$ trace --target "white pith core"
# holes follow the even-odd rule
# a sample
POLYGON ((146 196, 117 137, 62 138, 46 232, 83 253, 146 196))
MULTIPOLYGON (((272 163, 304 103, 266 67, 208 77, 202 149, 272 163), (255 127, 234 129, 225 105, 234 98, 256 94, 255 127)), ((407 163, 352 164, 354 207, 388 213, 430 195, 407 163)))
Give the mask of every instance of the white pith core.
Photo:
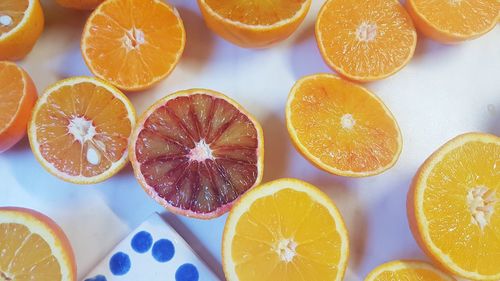
POLYGON ((462 0, 449 0, 450 3, 455 6, 460 4, 462 0))
POLYGON ((341 122, 342 128, 347 129, 352 129, 356 123, 356 122, 352 115, 350 114, 344 114, 341 118, 341 122))
POLYGON ((4 273, 0 271, 0 281, 9 281, 13 280, 13 279, 9 277, 9 276, 4 273))
POLYGON ((126 34, 123 39, 123 41, 127 49, 130 50, 139 48, 141 45, 145 43, 145 36, 143 31, 134 27, 130 30, 126 32, 126 34))
POLYGON ((376 38, 377 34, 377 26, 375 23, 363 22, 358 27, 356 31, 356 37, 358 41, 364 42, 368 42, 372 41, 376 38))
POLYGON ((0 15, 0 25, 5 26, 10 26, 13 22, 13 21, 12 17, 11 17, 7 15, 0 15))
POLYGON ((105 149, 105 145, 101 142, 93 139, 96 134, 96 127, 91 123, 93 122, 82 117, 74 117, 70 122, 68 126, 69 133, 75 138, 75 140, 80 142, 83 148, 85 143, 87 143, 85 154, 88 162, 93 165, 98 165, 101 160, 101 153, 96 146, 103 150, 105 149))
POLYGON ((484 186, 480 186, 469 190, 467 197, 467 203, 472 216, 472 222, 477 225, 483 230, 485 226, 487 226, 490 221, 491 217, 494 212, 494 206, 498 201, 495 190, 489 189, 484 186))
POLYGON ((209 159, 213 160, 214 158, 210 146, 206 143, 204 139, 203 139, 197 143, 196 144, 194 148, 190 150, 189 157, 191 161, 195 161, 202 162, 208 159, 209 159))
POLYGON ((275 250, 278 255, 283 262, 287 262, 288 263, 292 261, 296 254, 296 251, 297 243, 291 239, 281 239, 275 247, 275 250))

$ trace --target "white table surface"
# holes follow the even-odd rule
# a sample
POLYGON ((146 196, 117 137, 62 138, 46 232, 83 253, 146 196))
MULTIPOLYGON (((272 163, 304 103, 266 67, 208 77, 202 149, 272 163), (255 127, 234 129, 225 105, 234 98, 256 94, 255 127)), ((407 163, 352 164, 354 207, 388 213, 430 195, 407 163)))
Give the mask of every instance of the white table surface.
MULTIPOLYGON (((284 106, 289 91, 296 80, 305 75, 321 72, 330 72, 319 55, 314 38, 314 20, 323 0, 315 0, 306 20, 292 37, 270 49, 260 50, 246 50, 227 43, 207 29, 201 17, 195 0, 172 0, 183 18, 187 33, 187 46, 179 65, 171 75, 158 86, 148 91, 128 94, 139 114, 156 100, 177 90, 198 87, 210 88, 225 93, 238 101, 257 117, 264 127, 266 152, 264 181, 285 177, 295 177, 313 183, 331 196, 345 218, 351 239, 351 258, 345 280, 351 281, 362 280, 373 267, 390 260, 402 258, 426 259, 412 238, 407 224, 405 201, 409 183, 416 170, 429 154, 452 137, 468 131, 481 131, 500 135, 500 26, 482 38, 459 45, 451 46, 440 45, 420 36, 415 57, 407 67, 392 77, 365 85, 382 98, 397 118, 404 137, 403 152, 396 166, 382 175, 361 179, 349 179, 330 175, 315 168, 300 156, 291 145, 284 123, 284 106)), ((49 215, 63 228, 74 247, 80 279, 115 245, 153 212, 164 210, 146 195, 135 180, 130 165, 106 182, 91 186, 78 186, 61 181, 47 173, 34 158, 26 138, 10 150, 0 155, 0 206, 11 205, 32 208, 49 215)), ((42 0, 46 21, 45 31, 32 52, 21 64, 30 74, 40 92, 53 83, 65 77, 90 74, 80 54, 80 41, 81 31, 88 13, 62 9, 50 0, 42 0)), ((210 221, 202 221, 176 216, 165 212, 164 216, 222 277, 220 251, 221 237, 226 216, 210 221)))

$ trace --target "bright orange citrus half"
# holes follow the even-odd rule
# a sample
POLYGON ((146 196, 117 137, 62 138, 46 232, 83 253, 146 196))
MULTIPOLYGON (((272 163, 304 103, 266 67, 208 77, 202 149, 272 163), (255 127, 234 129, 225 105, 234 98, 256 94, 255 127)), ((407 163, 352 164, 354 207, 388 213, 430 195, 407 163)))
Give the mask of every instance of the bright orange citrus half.
POLYGON ((126 96, 113 86, 103 81, 89 77, 75 77, 60 81, 47 89, 36 103, 28 129, 28 133, 32 151, 37 159, 45 169, 54 175, 66 181, 79 184, 90 184, 103 181, 115 174, 128 162, 128 146, 129 138, 135 125, 135 110, 126 96))
POLYGON ((408 215, 413 234, 423 250, 441 266, 451 272, 468 279, 477 280, 500 280, 500 137, 481 133, 469 133, 455 138, 443 146, 427 159, 415 176, 412 187, 408 195, 408 215))
POLYGON ((280 179, 262 185, 251 190, 240 199, 231 210, 224 229, 222 249, 222 261, 227 281, 284 280, 288 281, 321 280, 342 280, 347 266, 349 253, 349 238, 341 215, 334 204, 328 196, 315 187, 305 182, 294 179, 280 179))
POLYGON ((293 33, 303 21, 311 5, 312 0, 275 0, 271 1, 263 0, 252 1, 230 0, 198 0, 201 11, 208 26, 216 33, 225 39, 239 46, 249 48, 263 48, 285 39, 293 33))
POLYGON ((290 93, 286 106, 286 116, 287 128, 293 143, 299 152, 307 159, 315 165, 324 170, 331 173, 344 176, 359 177, 375 175, 384 172, 395 164, 402 150, 402 139, 400 130, 395 119, 389 110, 379 98, 364 88, 333 75, 327 74, 317 74, 302 78, 295 84, 290 93))
POLYGON ((264 146, 262 129, 257 120, 237 103, 224 95, 207 89, 192 89, 175 93, 156 102, 141 117, 131 139, 130 156, 136 177, 146 192, 159 203, 174 213, 202 219, 210 219, 226 213, 240 196, 248 190, 260 183, 263 173, 264 146))
POLYGON ((315 29, 317 42, 321 53, 327 64, 341 75, 353 80, 364 82, 382 79, 394 74, 405 66, 413 56, 416 46, 417 34, 410 17, 398 0, 327 0, 323 6, 318 16, 315 29))
POLYGON ((44 15, 39 0, 0 0, 0 60, 16 60, 21 59, 27 55, 32 49, 42 32, 44 25, 44 15))
POLYGON ((427 263, 418 261, 411 261, 397 260, 383 264, 373 270, 365 279, 365 281, 436 281, 455 281, 454 278, 435 268, 431 265, 427 263))
POLYGON ((29 209, 13 207, 0 207, 0 280, 5 281, 21 281, 25 280, 46 281, 77 281, 77 276, 75 258, 70 244, 65 234, 57 224, 45 215, 29 209))
POLYGON ((160 0, 108 0, 98 7, 89 17, 84 29, 81 44, 81 48, 84 59, 93 74, 102 79, 108 81, 122 90, 136 91, 149 88, 167 76, 176 66, 183 52, 185 44, 185 31, 182 21, 176 9, 160 0))
POLYGON ((19 141, 25 134, 28 121, 37 98, 37 91, 29 75, 22 69, 13 63, 0 61, 0 149, 0 153, 7 150, 19 141))

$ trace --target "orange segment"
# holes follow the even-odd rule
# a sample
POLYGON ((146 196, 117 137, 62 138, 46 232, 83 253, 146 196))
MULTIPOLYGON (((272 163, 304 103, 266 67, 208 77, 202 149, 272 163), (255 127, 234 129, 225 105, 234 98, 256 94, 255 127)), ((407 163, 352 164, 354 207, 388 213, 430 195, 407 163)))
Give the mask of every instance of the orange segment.
POLYGON ((204 219, 217 217, 227 212, 240 195, 261 182, 263 171, 263 134, 260 124, 246 111, 234 101, 219 93, 204 89, 192 89, 178 92, 156 102, 140 119, 132 137, 130 150, 131 160, 136 177, 146 192, 159 203, 171 211, 183 215, 204 219))
POLYGON ((500 138, 493 135, 477 133, 471 133, 457 137, 446 144, 437 151, 425 162, 416 175, 408 200, 408 213, 413 233, 422 248, 443 267, 452 272, 465 278, 476 280, 498 280, 500 276, 500 241, 498 235, 500 228, 500 144, 500 138))
POLYGON ((69 8, 84 10, 90 10, 94 9, 100 4, 105 1, 103 0, 57 0, 57 3, 64 7, 69 8))
POLYGON ((373 0, 369 1, 359 0, 329 0, 323 6, 318 16, 315 29, 317 42, 321 53, 324 59, 329 66, 340 74, 350 79, 363 82, 383 79, 395 73, 405 66, 413 56, 416 47, 417 35, 411 19, 402 5, 396 0, 373 0))
POLYGON ((13 63, 0 61, 0 148, 0 152, 6 151, 20 140, 25 134, 28 121, 33 107, 37 98, 37 92, 32 80, 26 72, 13 63))
POLYGON ((431 0, 408 0, 407 5, 408 9, 416 25, 421 32, 435 40, 444 43, 456 43, 467 40, 474 39, 492 30, 497 22, 497 18, 500 12, 500 1, 496 0, 451 0, 447 1, 431 0))
POLYGON ((42 9, 39 0, 2 0, 0 3, 0 60, 17 60, 26 56, 32 49, 42 32, 44 24, 44 18, 42 9))
POLYGON ((284 0, 272 1, 262 0, 252 1, 230 0, 197 0, 207 25, 216 33, 225 39, 239 46, 249 48, 262 48, 283 40, 290 36, 298 27, 304 19, 308 12, 311 4, 311 0, 284 0))
POLYGON ((119 171, 127 162, 128 140, 135 123, 135 112, 129 100, 118 90, 105 82, 89 77, 76 77, 61 81, 48 88, 36 104, 29 127, 29 136, 32 149, 39 162, 51 173, 64 180, 75 183, 84 184, 100 182, 110 177, 119 171))
POLYGON ((342 280, 346 268, 349 253, 348 236, 342 217, 335 206, 328 197, 314 186, 296 179, 282 179, 265 184, 254 189, 244 195, 231 211, 224 229, 222 252, 224 272, 228 281, 281 280, 293 281, 310 280, 342 280))
POLYGON ((51 219, 40 213, 28 209, 9 207, 0 207, 0 280, 9 280, 22 281, 26 280, 47 281, 76 281, 76 267, 74 255, 70 244, 67 238, 63 232, 51 219))
POLYGON ((329 74, 318 74, 301 78, 291 90, 286 107, 286 115, 287 127, 291 138, 296 147, 307 159, 320 168, 328 172, 339 175, 357 177, 379 174, 393 166, 399 157, 402 147, 402 140, 399 128, 394 118, 388 109, 379 98, 364 88, 329 74))
POLYGON ((373 270, 365 279, 365 281, 406 281, 410 280, 429 281, 455 281, 455 279, 449 276, 427 263, 418 261, 407 261, 397 260, 383 264, 373 270))
POLYGON ((84 59, 92 72, 98 77, 108 81, 121 89, 133 91, 149 88, 167 76, 176 66, 182 54, 185 44, 185 33, 182 21, 178 13, 175 9, 161 1, 149 0, 110 0, 99 6, 88 19, 84 29, 81 48, 84 59))

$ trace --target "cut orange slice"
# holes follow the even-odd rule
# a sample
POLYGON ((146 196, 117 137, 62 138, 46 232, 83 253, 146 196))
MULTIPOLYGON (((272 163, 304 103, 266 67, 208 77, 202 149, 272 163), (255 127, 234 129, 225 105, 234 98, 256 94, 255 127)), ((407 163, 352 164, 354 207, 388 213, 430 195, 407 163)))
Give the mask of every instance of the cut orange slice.
POLYGON ((82 37, 81 48, 84 59, 93 74, 102 79, 108 81, 120 89, 132 91, 147 89, 166 77, 176 66, 183 52, 185 44, 185 32, 183 24, 177 10, 161 1, 155 0, 109 0, 100 5, 90 16, 85 26, 82 37))
POLYGON ((34 154, 45 169, 54 175, 66 181, 79 184, 89 184, 103 181, 115 174, 128 162, 128 145, 129 137, 135 124, 135 111, 128 98, 117 89, 103 81, 88 77, 74 77, 59 82, 48 88, 36 103, 28 129, 29 140, 34 154))
POLYGON ((329 74, 319 74, 301 78, 291 90, 286 106, 286 116, 287 128, 294 145, 303 156, 319 168, 336 175, 356 177, 370 176, 384 172, 395 164, 402 150, 402 139, 400 130, 397 123, 389 110, 380 99, 366 89, 362 87, 329 74))
POLYGON ((408 64, 415 51, 417 39, 417 34, 410 17, 398 0, 378 0, 374 1, 356 0, 328 0, 323 6, 318 16, 315 29, 317 42, 321 53, 324 59, 329 66, 340 74, 350 79, 363 82, 382 79, 394 74, 408 64))
POLYGON ((37 98, 37 91, 29 75, 19 67, 13 63, 0 61, 0 149, 0 153, 10 148, 20 140, 26 134, 26 127, 33 107, 37 98))
POLYGON ((17 60, 26 56, 32 49, 43 30, 44 24, 44 18, 42 9, 39 0, 0 0, 0 60, 17 60))
POLYGON ((35 280, 38 281, 77 281, 76 264, 72 248, 66 236, 57 224, 44 215, 35 211, 28 209, 12 207, 0 207, 0 280, 9 281, 35 280))
POLYGON ((474 39, 484 34, 493 29, 497 22, 497 18, 500 12, 500 1, 496 0, 460 0, 438 1, 416 0, 407 0, 407 7, 418 29, 427 36, 437 41, 444 43, 457 43, 462 41, 474 39))
POLYGON ((366 277, 365 281, 409 281, 413 280, 424 281, 455 281, 455 279, 427 263, 418 261, 409 261, 398 260, 389 262, 379 266, 375 269, 366 277))
POLYGON ((305 182, 294 179, 281 179, 260 186, 245 194, 231 210, 224 229, 222 249, 222 258, 225 275, 228 281, 280 280, 294 281, 315 280, 343 280, 344 273, 347 265, 349 253, 349 238, 342 217, 333 203, 328 196, 315 187, 305 182))
POLYGON ((311 0, 282 0, 266 1, 262 0, 256 1, 226 0, 198 0, 201 11, 208 26, 216 33, 225 39, 237 45, 247 48, 263 48, 288 38, 298 27, 302 22, 307 14, 311 5, 311 0))
POLYGON ((411 189, 408 196, 408 214, 411 228, 416 239, 424 251, 444 268, 451 272, 468 279, 479 280, 500 280, 500 274, 500 172, 500 137, 479 133, 470 133, 458 137, 447 143, 426 160, 416 175, 411 189))
POLYGON ((103 0, 57 0, 57 3, 64 7, 82 10, 91 10, 95 9, 98 5, 105 1, 103 0))
POLYGON ((136 177, 146 192, 159 203, 174 213, 202 219, 210 219, 221 215, 228 211, 237 198, 251 188, 260 183, 263 173, 264 146, 262 129, 259 123, 250 114, 234 101, 219 93, 204 89, 192 89, 175 93, 156 102, 141 117, 131 139, 130 156, 136 177))

